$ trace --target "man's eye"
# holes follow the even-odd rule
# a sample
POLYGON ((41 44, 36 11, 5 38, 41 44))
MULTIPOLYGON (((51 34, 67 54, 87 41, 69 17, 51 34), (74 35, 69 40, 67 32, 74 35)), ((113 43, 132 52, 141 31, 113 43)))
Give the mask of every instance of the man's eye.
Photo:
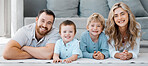
POLYGON ((119 17, 116 15, 114 15, 114 17, 119 17))
POLYGON ((121 14, 122 15, 124 15, 123 11, 121 14))

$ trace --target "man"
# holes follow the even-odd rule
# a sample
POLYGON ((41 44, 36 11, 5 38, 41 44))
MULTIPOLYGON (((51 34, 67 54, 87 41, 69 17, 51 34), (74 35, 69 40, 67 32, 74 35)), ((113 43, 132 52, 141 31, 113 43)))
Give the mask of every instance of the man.
POLYGON ((51 59, 53 55, 54 48, 56 40, 58 40, 60 37, 58 33, 58 29, 57 29, 53 27, 52 26, 54 22, 55 16, 53 12, 49 10, 44 10, 46 9, 39 11, 38 17, 36 17, 36 23, 31 24, 23 27, 18 30, 15 35, 8 43, 4 52, 3 56, 4 58, 9 60, 14 59, 26 59, 30 58, 45 59, 51 59))

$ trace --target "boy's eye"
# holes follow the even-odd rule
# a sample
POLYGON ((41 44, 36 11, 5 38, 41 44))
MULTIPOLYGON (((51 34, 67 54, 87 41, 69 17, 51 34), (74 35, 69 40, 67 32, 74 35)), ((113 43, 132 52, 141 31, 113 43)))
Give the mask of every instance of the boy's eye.
POLYGON ((49 24, 53 24, 51 22, 47 22, 49 24))
POLYGON ((66 33, 66 31, 63 31, 63 33, 66 33))
POLYGON ((69 31, 71 33, 74 31, 69 31))
POLYGON ((94 25, 91 25, 91 27, 94 27, 94 25))
POLYGON ((100 27, 100 25, 96 26, 99 27, 100 27))

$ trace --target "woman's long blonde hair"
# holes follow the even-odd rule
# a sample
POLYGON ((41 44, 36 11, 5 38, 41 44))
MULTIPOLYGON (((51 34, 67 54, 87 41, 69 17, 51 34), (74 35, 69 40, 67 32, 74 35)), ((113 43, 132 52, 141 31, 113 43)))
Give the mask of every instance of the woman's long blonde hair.
POLYGON ((125 47, 125 46, 128 41, 133 50, 135 44, 138 44, 136 42, 136 38, 141 36, 139 34, 139 33, 141 30, 141 28, 137 28, 141 26, 140 25, 138 22, 137 23, 134 16, 130 9, 127 5, 122 2, 121 2, 119 3, 114 4, 109 13, 108 19, 106 23, 106 27, 105 32, 107 36, 108 34, 109 38, 108 40, 109 44, 111 44, 111 40, 114 40, 115 44, 115 49, 118 50, 120 49, 120 47, 125 47), (127 41, 126 41, 124 46, 122 44, 122 39, 123 41, 121 34, 119 30, 119 28, 114 21, 114 10, 118 8, 122 8, 126 11, 127 11, 129 18, 129 20, 127 29, 127 33, 126 33, 128 38, 127 41))

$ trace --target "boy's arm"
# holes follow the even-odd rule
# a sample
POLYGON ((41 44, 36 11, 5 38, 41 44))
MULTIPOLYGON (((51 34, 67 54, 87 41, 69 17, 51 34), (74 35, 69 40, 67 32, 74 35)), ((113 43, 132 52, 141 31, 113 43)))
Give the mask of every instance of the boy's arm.
POLYGON ((99 37, 103 38, 101 40, 101 52, 104 56, 104 58, 109 58, 109 48, 107 40, 107 38, 104 34, 100 34, 103 35, 99 37))
POLYGON ((78 56, 79 55, 75 54, 70 57, 66 59, 65 58, 63 62, 70 63, 73 61, 77 60, 78 56))
POLYGON ((85 44, 87 43, 84 36, 81 36, 80 44, 80 48, 82 52, 84 58, 89 58, 93 59, 93 54, 95 53, 89 53, 86 49, 86 47, 89 47, 85 44))

